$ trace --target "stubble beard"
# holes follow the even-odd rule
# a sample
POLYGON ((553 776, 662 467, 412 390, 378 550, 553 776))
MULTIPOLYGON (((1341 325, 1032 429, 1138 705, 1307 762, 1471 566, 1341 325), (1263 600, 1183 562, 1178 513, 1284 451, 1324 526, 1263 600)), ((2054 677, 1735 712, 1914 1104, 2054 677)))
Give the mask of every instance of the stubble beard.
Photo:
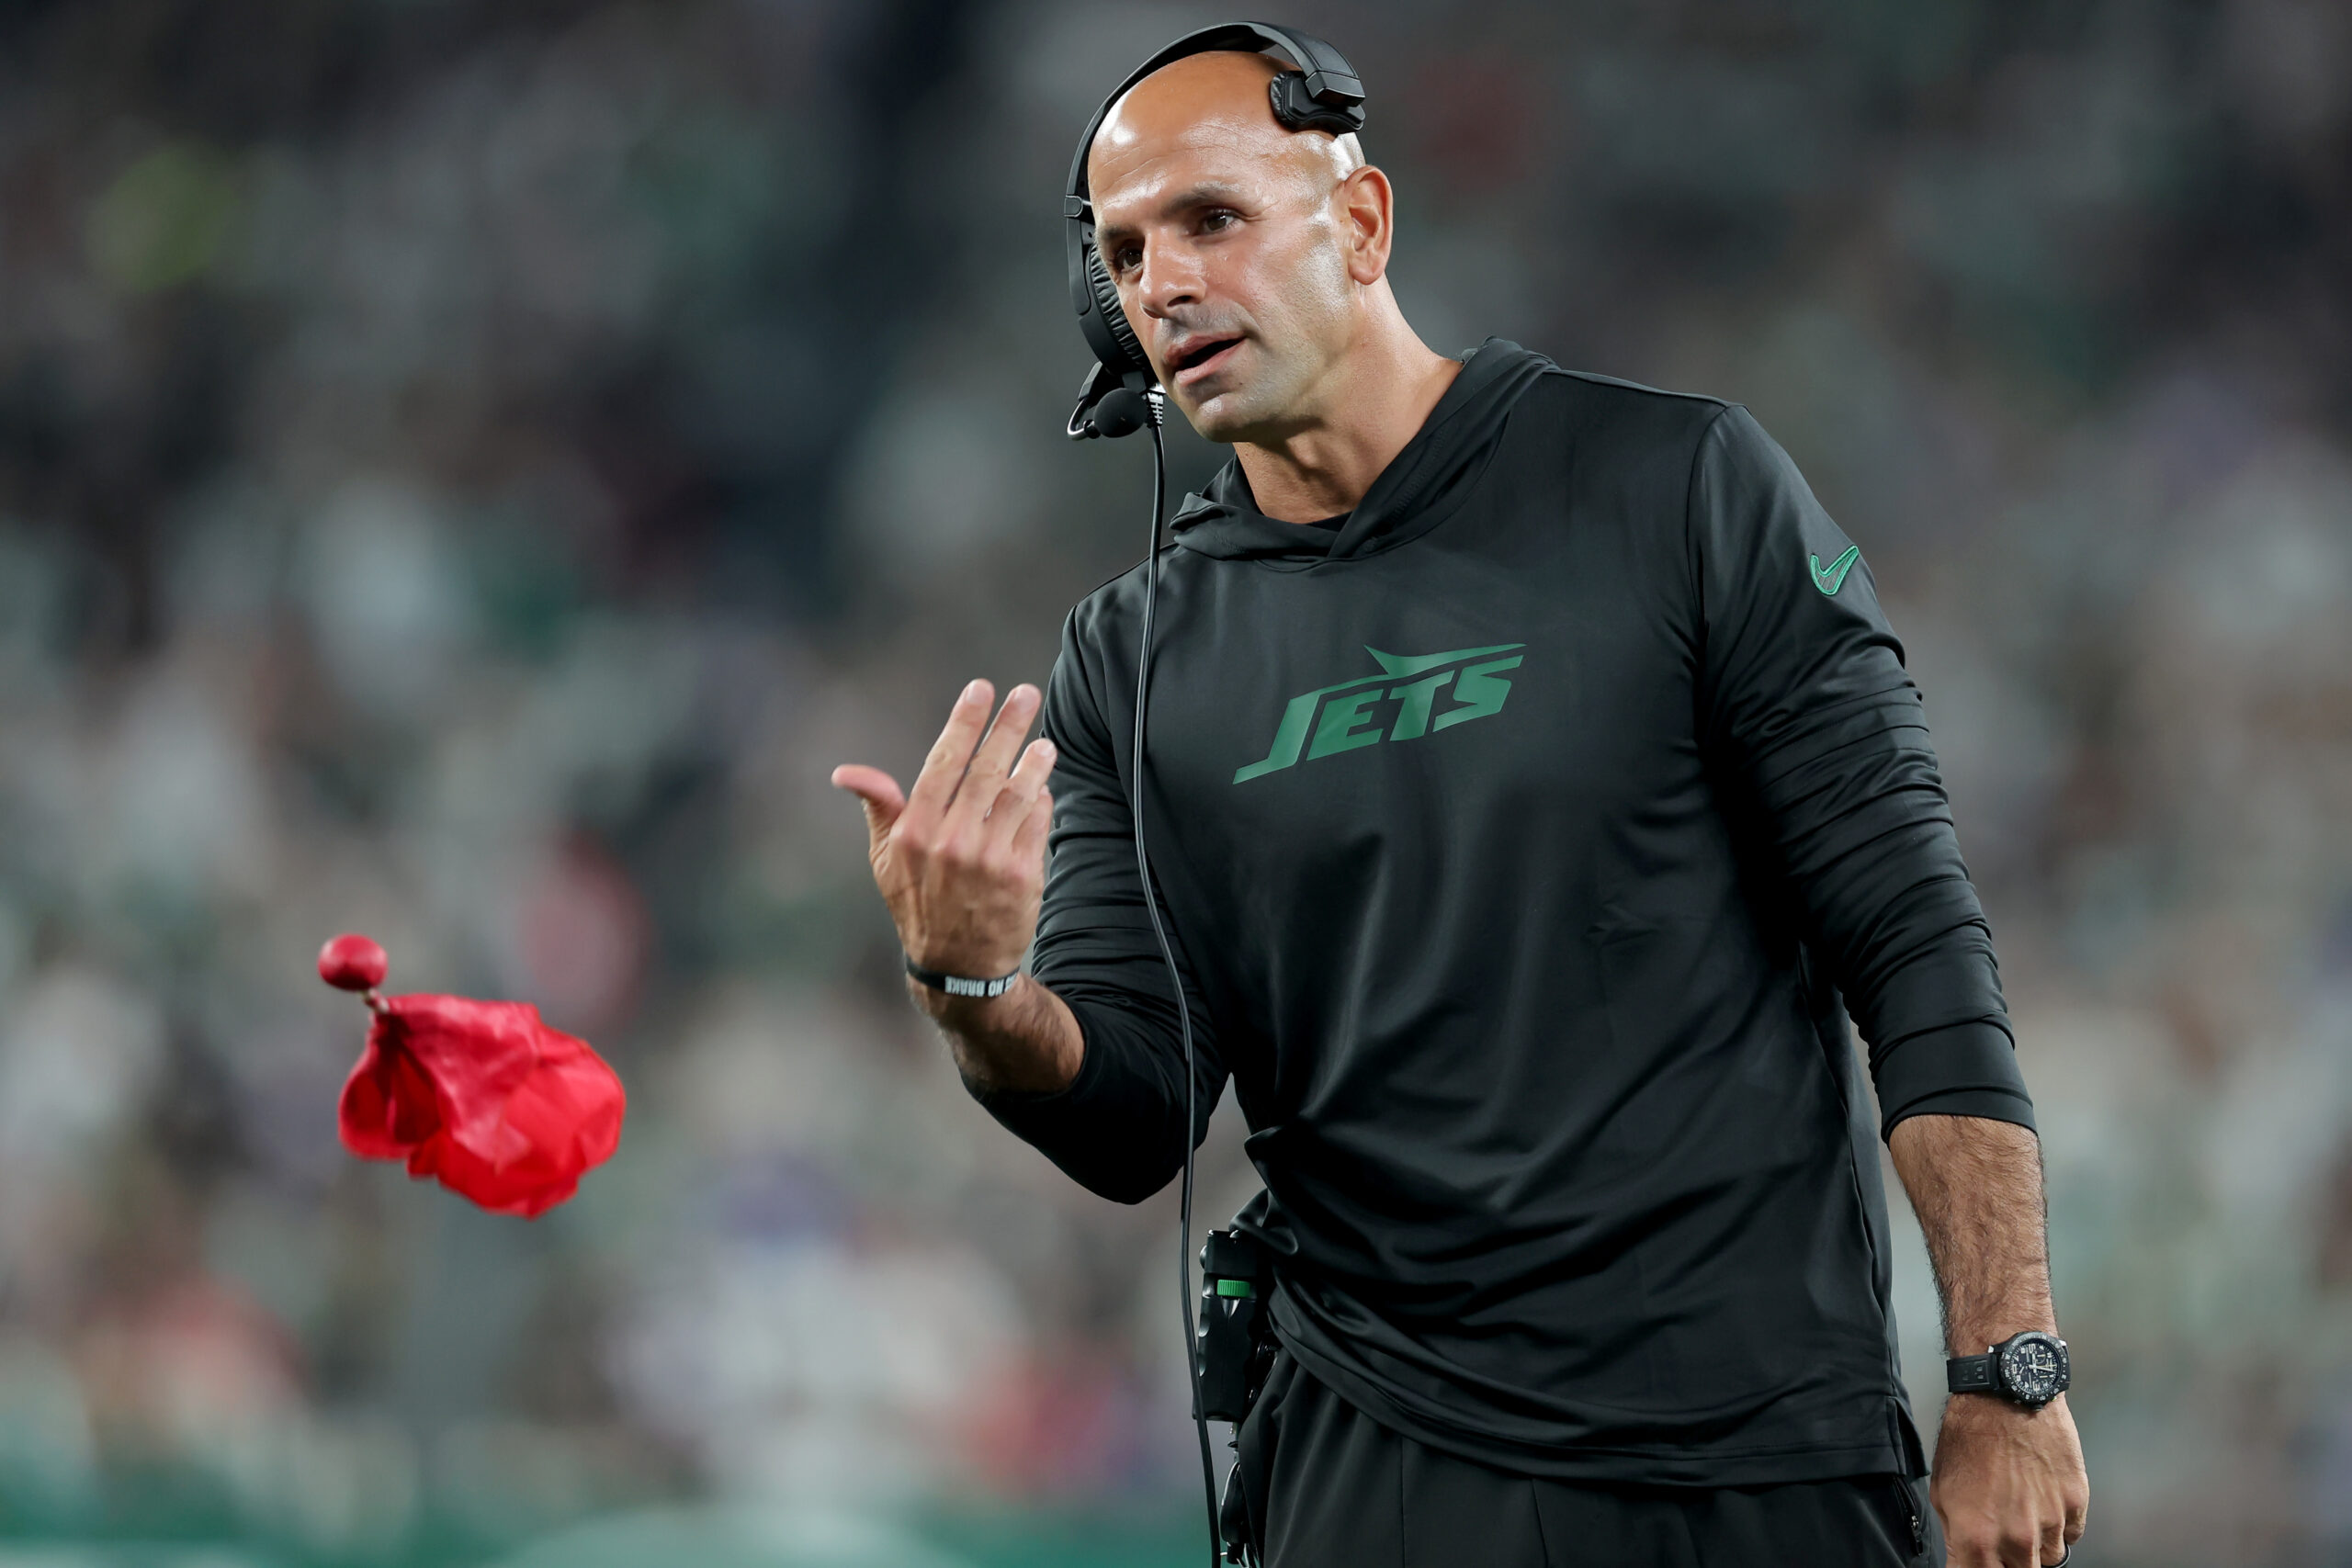
POLYGON ((1313 383, 1313 374, 1294 356, 1276 356, 1260 339, 1250 338, 1242 351, 1255 360, 1245 381, 1214 395, 1203 406, 1184 409, 1189 423, 1203 438, 1221 444, 1264 444, 1295 433, 1305 423, 1300 406, 1313 383))

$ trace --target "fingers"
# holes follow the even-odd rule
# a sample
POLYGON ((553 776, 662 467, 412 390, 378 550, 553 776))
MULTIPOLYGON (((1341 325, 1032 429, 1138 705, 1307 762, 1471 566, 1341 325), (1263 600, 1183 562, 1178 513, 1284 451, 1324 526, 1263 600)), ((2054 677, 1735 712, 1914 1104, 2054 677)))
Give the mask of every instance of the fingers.
POLYGON ((1999 1561, 2005 1564, 2016 1563, 2020 1568, 2044 1568, 2045 1564, 2055 1564, 2067 1553, 2060 1533, 2063 1516, 2053 1513, 2043 1515, 2041 1510, 2048 1506, 2046 1497, 2026 1517, 2001 1534, 1998 1546, 1999 1561))
POLYGON ((990 724, 994 688, 977 679, 961 693, 911 788, 903 793, 888 773, 859 764, 834 769, 834 785, 859 795, 866 812, 873 871, 906 951, 921 963, 958 975, 995 975, 1014 968, 1034 938, 1041 892, 1042 850, 1051 802, 1044 788, 1056 761, 1056 748, 1045 739, 1023 750, 1023 741, 1043 702, 1035 685, 1016 686, 990 724))
POLYGON ((1011 844, 1027 825, 1058 755, 1051 740, 1040 737, 1023 752, 1020 762, 998 792, 987 813, 984 832, 988 841, 1011 844))
POLYGON ((2087 1521, 2088 1494, 2087 1476, 2084 1472, 2078 1461, 2065 1490, 2064 1500, 2064 1541, 2069 1545, 2080 1539, 2085 1532, 2087 1521))
POLYGON ((935 821, 946 812, 988 721, 994 698, 994 688, 984 679, 975 679, 964 690, 954 705, 946 724, 928 755, 914 785, 906 797, 905 815, 916 823, 935 821))
POLYGON ((1024 683, 1014 687, 970 761, 969 767, 949 809, 955 820, 950 832, 988 836, 987 820, 995 807, 1042 699, 1037 688, 1024 683))
POLYGON ((1053 800, 1049 792, 1041 789, 1013 834, 1011 848, 1015 863, 1031 863, 1040 859, 1051 826, 1053 800))
POLYGON ((2064 1561, 2070 1555, 2072 1547, 2084 1534, 2086 1522, 2086 1500, 2077 1501, 2070 1497, 2065 1505, 2061 1521, 2044 1529, 2041 1562, 2045 1564, 2054 1564, 2064 1561))
POLYGON ((864 809, 869 831, 870 851, 876 848, 905 808, 906 798, 896 780, 881 770, 860 764, 837 766, 831 775, 832 785, 857 795, 864 809))

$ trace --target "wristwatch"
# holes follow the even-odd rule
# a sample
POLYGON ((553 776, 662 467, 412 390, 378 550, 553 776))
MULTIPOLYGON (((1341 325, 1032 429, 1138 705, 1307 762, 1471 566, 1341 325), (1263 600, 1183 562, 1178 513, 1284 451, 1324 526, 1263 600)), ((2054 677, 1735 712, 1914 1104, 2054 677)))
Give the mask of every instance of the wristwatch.
POLYGON ((2067 1344, 2053 1334, 2030 1329, 1989 1348, 1987 1354, 1951 1358, 1947 1364, 1949 1393, 1993 1393, 2030 1409, 2040 1409, 2070 1387, 2070 1363, 2067 1344))

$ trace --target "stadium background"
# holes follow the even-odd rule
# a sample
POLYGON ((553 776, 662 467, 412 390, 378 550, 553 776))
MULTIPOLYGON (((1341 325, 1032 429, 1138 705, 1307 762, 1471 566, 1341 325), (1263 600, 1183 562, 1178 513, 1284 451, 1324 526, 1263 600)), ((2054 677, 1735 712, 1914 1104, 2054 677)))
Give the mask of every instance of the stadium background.
MULTIPOLYGON (((1055 196, 1076 129, 1103 87, 1152 46, 1222 14, 1191 6, 897 0, 15 0, 0 34, 0 1564, 1172 1563, 1193 1561, 1195 1484, 1178 1384, 1169 1201, 1125 1211, 1089 1199, 983 1118, 899 997, 854 807, 824 783, 844 759, 910 770, 962 680, 1042 678, 1065 606, 1136 556, 1148 455, 1057 434, 1084 357, 1063 297, 1055 196), (310 973, 322 938, 355 927, 388 943, 396 987, 526 997, 606 1050, 635 1097, 620 1155, 543 1222, 500 1220, 338 1152, 330 1109, 362 1017, 310 973)), ((1913 659, 1992 920, 2048 1143, 2056 1279, 2096 1491, 2085 1566, 2352 1562, 2352 12, 2328 2, 1300 4, 1284 17, 1340 42, 1372 85, 1369 150, 1401 188, 1397 292, 1435 346, 1510 335, 1576 367, 1744 400, 1792 451, 1869 559, 1913 659)), ((1937 1408, 1934 1310, 1914 1235, 1900 1293, 1909 1372, 1937 1408)), ((1207 1155, 1204 1209, 1228 1212, 1250 1190, 1228 1117, 1207 1155)), ((1176 461, 1195 480, 1215 458, 1185 432, 1176 461)))

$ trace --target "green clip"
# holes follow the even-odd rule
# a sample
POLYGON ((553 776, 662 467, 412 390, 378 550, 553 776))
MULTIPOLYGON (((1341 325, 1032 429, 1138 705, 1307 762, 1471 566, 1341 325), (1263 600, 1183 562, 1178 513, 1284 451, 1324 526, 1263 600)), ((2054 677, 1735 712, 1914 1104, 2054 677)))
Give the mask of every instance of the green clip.
POLYGON ((1216 1282, 1216 1292, 1219 1297, 1231 1298, 1254 1298, 1256 1294, 1254 1284, 1248 1280, 1235 1279, 1217 1279, 1216 1282))

